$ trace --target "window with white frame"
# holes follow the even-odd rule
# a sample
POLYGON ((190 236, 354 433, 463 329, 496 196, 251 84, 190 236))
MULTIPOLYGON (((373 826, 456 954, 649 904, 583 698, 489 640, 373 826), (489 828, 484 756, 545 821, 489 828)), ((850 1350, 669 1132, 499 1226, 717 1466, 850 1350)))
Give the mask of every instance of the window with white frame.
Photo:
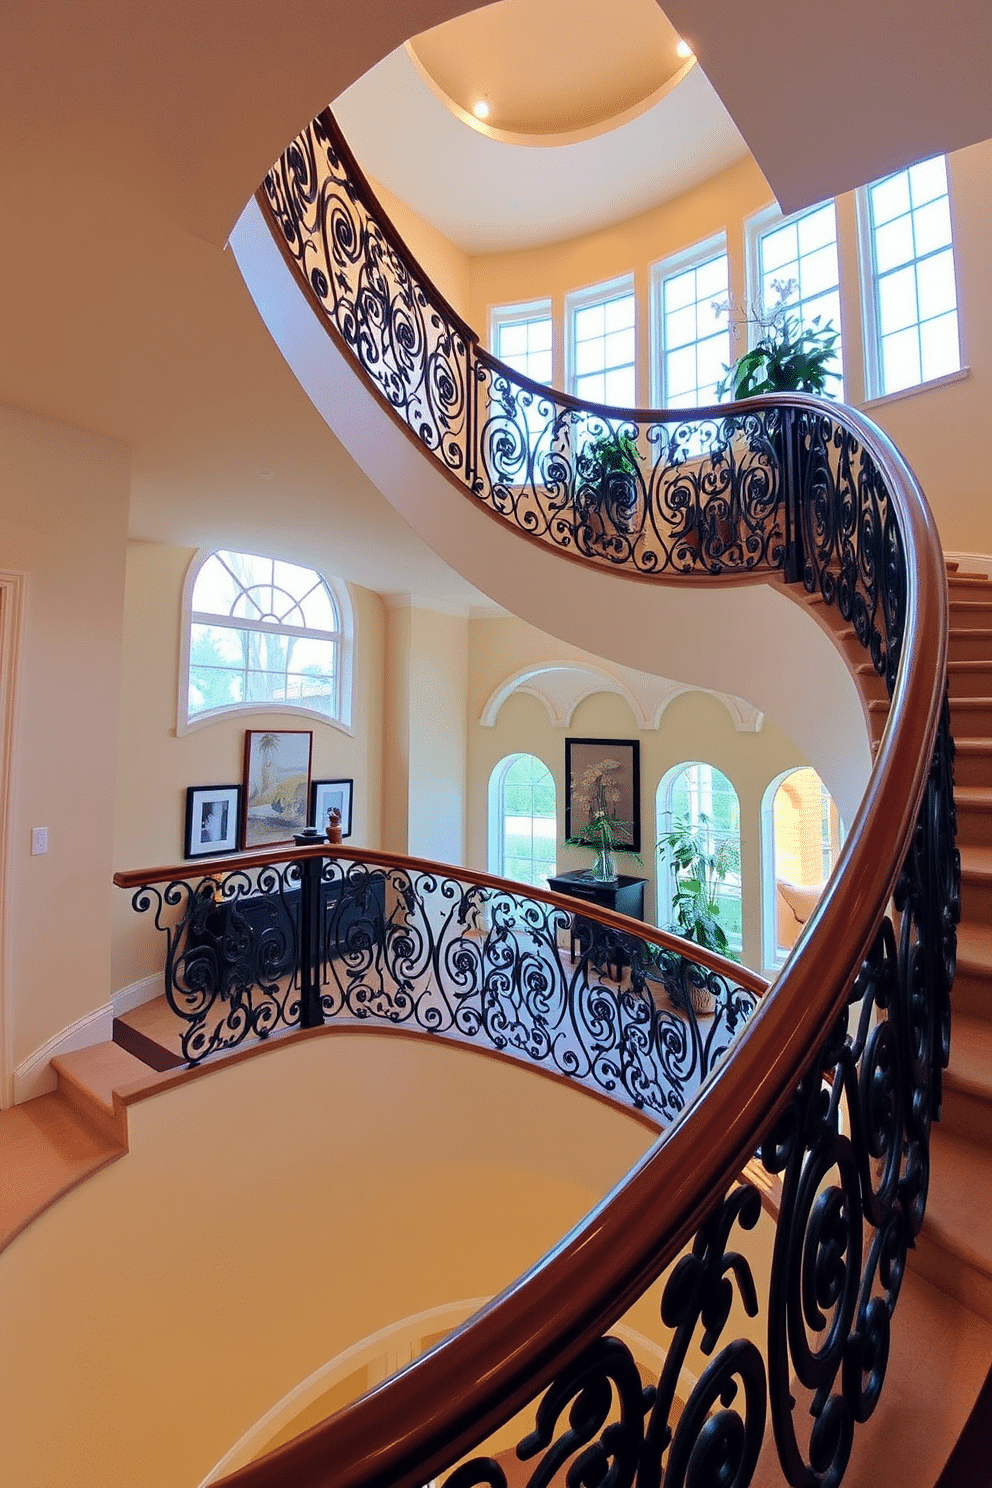
POLYGON ((764 920, 764 964, 770 968, 780 964, 796 942, 803 927, 814 910, 839 853, 842 831, 837 809, 823 781, 811 766, 780 773, 767 787, 762 804, 762 857, 764 920))
POLYGON ((636 402, 636 306, 632 276, 582 290, 567 296, 567 320, 568 390, 582 400, 618 407, 633 407, 636 402))
POLYGON ((552 377, 553 332, 550 301, 542 300, 520 305, 500 307, 492 310, 490 317, 490 344, 494 355, 513 369, 534 381, 549 384, 552 377))
MULTIPOLYGON (((686 823, 698 836, 702 850, 708 856, 715 856, 721 847, 725 848, 723 856, 731 865, 722 882, 717 884, 714 896, 720 912, 720 924, 732 949, 739 953, 742 948, 742 907, 740 861, 740 808, 737 793, 729 779, 717 768, 706 762, 692 761, 675 766, 662 777, 656 795, 656 830, 659 839, 676 824, 686 823)), ((678 931, 672 903, 679 869, 669 860, 659 871, 657 886, 657 924, 678 931)))
POLYGON ((524 752, 503 758, 491 774, 489 788, 489 867, 494 874, 535 887, 547 888, 547 879, 556 873, 557 816, 555 783, 550 769, 538 758, 524 752))
POLYGON ((653 383, 653 398, 657 405, 669 408, 705 406, 719 401, 716 389, 730 360, 729 311, 729 273, 725 239, 721 235, 652 267, 653 383))
POLYGON ((344 633, 339 602, 326 579, 312 569, 268 557, 224 550, 198 556, 187 580, 188 614, 186 665, 184 670, 186 722, 231 709, 288 707, 347 724, 348 701, 344 681, 344 633))
MULTIPOLYGON (((783 219, 776 207, 760 214, 748 224, 749 274, 752 302, 762 318, 767 318, 780 306, 805 329, 830 326, 839 334, 830 371, 840 375, 828 379, 827 391, 836 398, 843 399, 843 369, 836 209, 833 199, 783 219)), ((751 343, 761 338, 761 327, 749 326, 751 343)))
POLYGON ((945 157, 939 155, 869 185, 858 194, 862 250, 865 261, 866 376, 868 396, 882 396, 959 371, 961 362, 951 218, 945 157))

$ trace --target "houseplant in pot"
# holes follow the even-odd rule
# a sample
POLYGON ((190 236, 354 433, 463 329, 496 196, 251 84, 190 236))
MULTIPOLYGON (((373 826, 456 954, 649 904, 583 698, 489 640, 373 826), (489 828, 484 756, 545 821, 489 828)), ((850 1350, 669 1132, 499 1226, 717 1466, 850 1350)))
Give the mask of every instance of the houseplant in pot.
MULTIPOLYGON (((656 845, 662 863, 668 861, 673 872, 672 909, 676 927, 683 937, 733 960, 741 960, 730 946, 721 918, 719 891, 730 873, 740 871, 739 847, 733 839, 719 833, 705 812, 695 818, 676 816, 656 845)), ((713 995, 705 989, 689 986, 689 998, 697 1012, 713 1012, 713 995)))
POLYGON ((638 499, 637 466, 642 457, 631 433, 625 430, 615 432, 611 430, 588 441, 580 450, 576 463, 578 482, 575 499, 576 512, 584 522, 597 512, 617 532, 628 536, 635 528, 638 499))
POLYGON ((794 279, 771 282, 779 301, 768 314, 755 313, 745 318, 745 324, 758 326, 762 333, 754 345, 732 364, 725 367, 725 375, 716 388, 721 400, 728 392, 735 401, 768 393, 787 391, 799 391, 828 397, 827 380, 841 375, 828 365, 836 359, 839 333, 830 321, 821 324, 822 317, 815 316, 807 326, 803 325, 797 306, 789 307, 798 285, 794 279))

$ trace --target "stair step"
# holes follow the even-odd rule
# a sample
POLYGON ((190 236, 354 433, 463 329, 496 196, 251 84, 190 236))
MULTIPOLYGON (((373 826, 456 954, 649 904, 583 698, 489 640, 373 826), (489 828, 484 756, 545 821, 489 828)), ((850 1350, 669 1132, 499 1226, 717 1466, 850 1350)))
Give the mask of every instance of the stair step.
MULTIPOLYGON (((992 1166, 992 1020, 955 1014, 952 1023, 950 1064, 944 1076, 944 1096, 940 1130, 988 1148, 988 1161, 992 1166)), ((988 1181, 992 1189, 992 1175, 988 1181)))
POLYGON ((985 599, 959 599, 952 597, 949 602, 949 614, 951 629, 992 629, 992 597, 985 599))
POLYGON ((953 698, 992 698, 992 660, 986 657, 978 660, 959 660, 949 661, 947 666, 949 695, 953 698))
POLYGON ((965 922, 958 926, 957 962, 956 973, 951 996, 953 1017, 962 1016, 984 1018, 992 1022, 992 925, 965 922))
POLYGON ((957 838, 959 846, 972 844, 981 848, 992 844, 992 788, 976 786, 955 786, 954 797, 957 816, 957 838))
MULTIPOLYGON (((982 1388, 992 1356, 992 1325, 956 1303, 909 1269, 904 1276, 892 1323, 890 1354, 880 1401, 868 1424, 856 1428, 851 1458, 843 1479, 844 1488, 932 1488, 948 1460, 982 1388)), ((779 1467, 777 1478, 770 1476, 767 1481, 781 1488, 783 1478, 779 1467)), ((978 1479, 969 1488, 981 1488, 978 1479)))
POLYGON ((948 656, 953 660, 975 660, 988 659, 992 654, 992 630, 980 629, 950 629, 949 634, 948 656))
POLYGON ((954 770, 956 786, 974 786, 992 788, 992 737, 986 738, 955 738, 956 753, 954 770))
POLYGON ((951 731, 955 738, 983 738, 992 735, 992 697, 984 698, 950 698, 951 731))
POLYGON ((113 1042, 154 1070, 161 1072, 184 1066, 187 1062, 182 1052, 181 1039, 186 1026, 171 1009, 165 996, 162 995, 113 1020, 113 1042))
POLYGON ((925 1223, 917 1242, 912 1264, 914 1271, 992 1323, 992 1206, 988 1202, 992 1179, 992 1148, 944 1130, 938 1125, 931 1131, 931 1162, 929 1191, 925 1223))
POLYGON ((962 920, 992 925, 992 846, 983 847, 967 844, 960 845, 962 882, 961 889, 962 920))
POLYGON ((39 1214, 101 1168, 118 1159, 124 1150, 119 1142, 103 1135, 57 1090, 0 1112, 0 1250, 4 1249, 39 1214))
POLYGON ((948 591, 952 598, 964 598, 973 593, 981 594, 984 589, 987 593, 990 581, 987 575, 964 573, 957 571, 953 573, 949 571, 947 577, 948 591))
POLYGON ((126 1116, 123 1108, 115 1104, 114 1092, 147 1078, 151 1072, 146 1065, 112 1042, 90 1046, 55 1058, 51 1062, 58 1075, 60 1091, 71 1105, 104 1136, 126 1148, 126 1116))

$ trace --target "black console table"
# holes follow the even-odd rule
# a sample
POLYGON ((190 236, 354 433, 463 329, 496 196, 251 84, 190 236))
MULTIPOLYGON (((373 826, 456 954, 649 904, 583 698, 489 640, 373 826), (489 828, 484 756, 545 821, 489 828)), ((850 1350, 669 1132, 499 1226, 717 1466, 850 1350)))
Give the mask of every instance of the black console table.
MULTIPOLYGON (((574 870, 551 877, 547 881, 552 890, 640 920, 644 919, 644 889, 647 879, 621 875, 611 882, 595 879, 585 870, 574 870)), ((573 958, 578 944, 580 954, 588 953, 593 964, 601 970, 615 968, 617 981, 629 959, 620 934, 609 930, 596 921, 574 914, 572 918, 570 948, 573 958)))

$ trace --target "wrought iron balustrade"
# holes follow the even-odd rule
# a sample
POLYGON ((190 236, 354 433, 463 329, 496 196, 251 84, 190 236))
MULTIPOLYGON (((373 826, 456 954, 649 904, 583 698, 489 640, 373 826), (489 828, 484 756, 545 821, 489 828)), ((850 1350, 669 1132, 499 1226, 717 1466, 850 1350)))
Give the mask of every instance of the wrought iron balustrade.
MULTIPOLYGON (((325 110, 273 167, 257 199, 314 310, 368 384, 467 496, 528 539, 621 575, 679 582, 782 578, 840 612, 886 685, 891 710, 864 800, 829 886, 782 974, 692 1100, 615 1192, 528 1275, 427 1356, 313 1431, 224 1480, 237 1488, 416 1488, 457 1464, 451 1488, 507 1488, 503 1470, 491 1456, 463 1460, 521 1408, 535 1401, 536 1427, 517 1446, 537 1488, 567 1465, 569 1483, 648 1488, 750 1483, 770 1420, 783 1479, 797 1488, 831 1488, 843 1479, 856 1428, 872 1416, 884 1381, 892 1320, 908 1254, 922 1223, 928 1183, 930 1125, 939 1115, 959 906, 959 859, 954 845, 953 752, 946 700, 946 589, 939 543, 921 490, 889 440, 857 412, 793 394, 676 413, 597 408, 528 381, 488 355, 406 252, 325 110), (656 1379, 642 1380, 629 1349, 608 1331, 671 1265, 660 1306, 666 1362, 656 1379), (739 1175, 754 1154, 782 1188, 771 1267, 764 1277, 752 1245, 760 1197, 739 1175), (627 434, 639 454, 625 484, 600 480, 586 454, 600 434, 627 434), (679 1407, 677 1387, 692 1339, 708 1360, 679 1407)), ((577 1015, 605 1016, 595 977, 575 1003, 577 1015)), ((476 946, 463 957, 471 981, 479 964, 476 946)), ((655 1087, 635 1058, 639 1093, 655 1087)), ((514 1027, 505 995, 493 1007, 514 1027)), ((636 1018, 623 1033, 639 1043, 636 1018)))
MULTIPOLYGON (((137 884, 132 901, 137 912, 151 913, 166 937, 165 987, 169 1004, 183 1024, 182 1051, 190 1063, 283 1028, 313 1027, 343 1019, 376 1022, 473 1042, 581 1082, 668 1123, 676 1117, 727 1051, 755 1007, 764 982, 718 958, 693 959, 694 949, 658 931, 650 941, 634 922, 605 911, 602 938, 573 957, 568 948, 571 913, 562 897, 431 864, 336 849, 309 848, 301 855, 197 867, 195 876, 122 874, 117 881, 137 884), (603 948, 622 943, 623 980, 611 979, 603 948), (697 1013, 701 999, 712 1009, 697 1013)), ((598 918, 595 908, 582 904, 583 917, 598 918)))

